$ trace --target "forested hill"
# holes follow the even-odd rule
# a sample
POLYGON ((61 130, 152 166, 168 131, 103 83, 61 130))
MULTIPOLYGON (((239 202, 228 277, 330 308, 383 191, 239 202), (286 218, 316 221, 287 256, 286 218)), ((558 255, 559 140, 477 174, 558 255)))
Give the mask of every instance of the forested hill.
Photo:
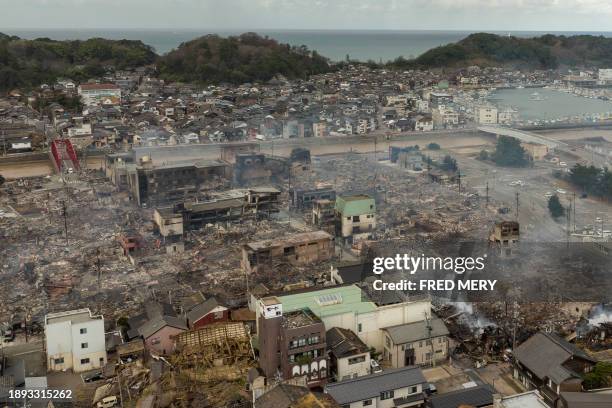
POLYGON ((431 49, 413 60, 398 59, 390 65, 422 68, 465 67, 470 65, 489 66, 511 66, 521 68, 553 69, 560 67, 612 67, 612 39, 601 36, 584 35, 568 36, 547 35, 531 38, 510 37, 484 33, 476 33, 468 36, 460 41, 431 49))
POLYGON ((117 69, 147 65, 156 62, 157 56, 151 47, 139 41, 127 40, 110 40, 98 38, 94 38, 83 41, 74 40, 68 41, 56 41, 45 38, 26 40, 21 38, 0 33, 0 89, 25 88, 34 87, 47 82, 53 83, 57 77, 65 77, 79 81, 102 75, 106 72, 106 67, 111 66, 117 69))
POLYGON ((304 46, 297 47, 279 43, 275 40, 252 33, 246 33, 239 36, 224 38, 214 35, 204 36, 182 44, 176 49, 161 57, 158 62, 158 68, 161 77, 168 80, 188 82, 213 83, 227 82, 232 83, 240 83, 258 81, 267 81, 279 73, 290 79, 305 78, 313 74, 328 72, 331 68, 328 60, 317 53, 304 46))

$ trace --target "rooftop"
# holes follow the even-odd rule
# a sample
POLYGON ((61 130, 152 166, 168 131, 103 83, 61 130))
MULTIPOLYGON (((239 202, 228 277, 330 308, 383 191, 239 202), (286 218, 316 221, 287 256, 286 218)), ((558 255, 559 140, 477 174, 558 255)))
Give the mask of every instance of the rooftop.
POLYGON ((537 391, 530 391, 525 393, 514 395, 503 398, 501 404, 502 408, 548 408, 548 404, 544 403, 542 398, 537 391))
POLYGON ((376 307, 374 303, 363 299, 361 289, 354 284, 349 286, 338 286, 320 290, 308 291, 301 291, 297 293, 285 295, 279 295, 278 298, 282 304, 285 313, 301 309, 307 307, 316 315, 321 318, 347 313, 361 314, 374 311, 376 307), (332 294, 336 300, 333 302, 326 302, 325 299, 332 294))
POLYGON ((245 246, 252 250, 256 251, 273 247, 284 247, 298 245, 314 241, 327 240, 331 240, 332 236, 328 233, 324 231, 316 231, 312 232, 309 232, 294 234, 274 239, 251 242, 246 244, 245 246))
POLYGON ((88 83, 84 84, 81 84, 80 87, 83 90, 95 90, 112 89, 116 89, 116 90, 120 89, 120 87, 114 84, 110 83, 88 83))
POLYGON ((411 323, 388 327, 383 329, 389 334, 394 344, 403 344, 423 340, 432 337, 446 336, 450 333, 442 320, 437 318, 429 319, 429 326, 431 329, 431 333, 428 329, 427 320, 411 323))
POLYGON ((287 313, 285 313, 283 317, 284 317, 282 324, 284 328, 293 329, 312 325, 317 324, 322 321, 317 317, 308 309, 303 309, 287 313))
POLYGON ((77 324, 86 322, 92 320, 98 320, 102 319, 102 316, 92 316, 90 309, 86 308, 87 309, 81 309, 69 311, 54 313, 47 314, 45 318, 45 324, 48 325, 69 322, 72 324, 77 324))
POLYGON ((419 367, 410 366, 402 368, 385 370, 379 373, 351 379, 327 385, 325 390, 340 404, 349 404, 349 403, 378 397, 381 392, 395 390, 419 384, 425 383, 426 381, 419 367))
POLYGON ((327 346, 331 353, 335 355, 338 358, 362 354, 368 352, 369 348, 353 331, 337 327, 335 327, 328 330, 326 334, 326 338, 327 346))

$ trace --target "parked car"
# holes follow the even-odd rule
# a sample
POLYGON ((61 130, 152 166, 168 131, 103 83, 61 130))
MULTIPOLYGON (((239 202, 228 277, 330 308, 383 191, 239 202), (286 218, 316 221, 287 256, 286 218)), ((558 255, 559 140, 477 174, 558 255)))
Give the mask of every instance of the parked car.
POLYGON ((118 400, 116 396, 109 396, 104 398, 96 404, 96 408, 111 408, 117 406, 118 402, 118 400))
POLYGON ((382 372, 382 369, 376 360, 372 359, 373 360, 370 360, 371 369, 371 373, 373 374, 375 373, 382 372))

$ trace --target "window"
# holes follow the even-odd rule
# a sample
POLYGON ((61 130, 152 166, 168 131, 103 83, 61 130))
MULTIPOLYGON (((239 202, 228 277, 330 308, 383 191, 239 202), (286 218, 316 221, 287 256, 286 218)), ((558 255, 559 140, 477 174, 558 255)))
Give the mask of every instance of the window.
POLYGON ((62 357, 60 358, 58 358, 54 359, 54 364, 58 365, 59 364, 64 364, 64 358, 62 357))
POLYGON ((348 363, 350 365, 356 364, 360 363, 365 362, 366 358, 365 355, 361 355, 363 356, 352 357, 354 358, 349 358, 348 363))
POLYGON ((389 337, 387 335, 385 338, 387 348, 388 347, 392 346, 391 345, 391 341, 389 337))
POLYGON ((317 335, 313 335, 315 336, 311 336, 308 340, 308 344, 310 344, 310 345, 319 343, 319 336, 317 335))
POLYGON ((358 325, 358 332, 362 332, 362 325, 360 322, 358 325))
POLYGON ((417 386, 412 386, 410 389, 410 393, 412 394, 417 393, 417 386))
POLYGON ((306 339, 304 338, 300 338, 302 339, 298 339, 298 347, 302 347, 306 345, 306 339))
POLYGON ((80 362, 83 366, 83 364, 88 364, 90 363, 90 359, 88 358, 83 358, 85 359, 81 359, 80 362))
POLYGON ((394 397, 394 391, 392 390, 390 391, 385 391, 380 393, 380 398, 381 400, 385 400, 390 399, 394 397))
POLYGON ((87 328, 81 328, 80 330, 80 334, 87 334, 87 328))
POLYGON ((363 401, 363 406, 371 406, 372 404, 372 400, 371 399, 363 401))
POLYGON ((360 216, 356 215, 358 216, 353 216, 352 218, 353 222, 359 222, 360 220, 360 216))
POLYGON ((88 348, 88 343, 81 343, 81 348, 84 349, 88 348))

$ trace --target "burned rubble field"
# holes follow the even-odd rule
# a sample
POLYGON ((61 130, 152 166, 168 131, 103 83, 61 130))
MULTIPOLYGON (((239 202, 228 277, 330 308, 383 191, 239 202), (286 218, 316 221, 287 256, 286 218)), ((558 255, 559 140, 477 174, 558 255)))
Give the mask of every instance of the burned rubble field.
MULTIPOLYGON (((267 271, 250 276, 247 282, 240 265, 241 245, 252 241, 276 238, 285 234, 316 229, 309 224, 310 213, 292 213, 292 224, 278 217, 267 220, 244 219, 238 222, 210 225, 185 235, 185 252, 168 255, 161 246, 153 228, 152 210, 135 207, 125 192, 114 192, 110 184, 97 171, 89 171, 78 183, 62 184, 43 179, 13 185, 10 192, 2 196, 0 206, 13 216, 0 218, 2 239, 0 246, 0 274, 3 284, 0 288, 0 321, 26 314, 39 319, 50 311, 94 307, 112 321, 134 312, 145 299, 155 297, 177 302, 197 291, 216 296, 237 307, 246 303, 246 288, 261 283, 279 289, 288 284, 303 281, 314 283, 330 271, 330 262, 303 267, 280 263, 267 271), (132 264, 124 254, 117 238, 129 232, 138 232, 145 243, 142 253, 132 264)), ((425 175, 406 172, 378 161, 375 154, 348 153, 316 157, 309 172, 298 174, 278 186, 285 191, 292 187, 307 188, 328 185, 340 193, 366 193, 376 198, 379 219, 372 249, 378 256, 406 253, 442 254, 449 250, 449 242, 480 242, 486 239, 489 227, 496 217, 497 204, 469 190, 459 193, 457 185, 431 183, 425 175)), ((500 268, 500 279, 509 279, 511 286, 527 277, 537 277, 540 283, 531 286, 540 292, 553 282, 566 289, 572 286, 602 288, 596 283, 601 270, 594 270, 580 274, 559 274, 559 265, 569 266, 558 253, 552 252, 550 258, 558 262, 548 262, 536 253, 517 262, 503 261, 516 268, 500 268)), ((282 195, 281 208, 289 209, 287 193, 282 195)))

